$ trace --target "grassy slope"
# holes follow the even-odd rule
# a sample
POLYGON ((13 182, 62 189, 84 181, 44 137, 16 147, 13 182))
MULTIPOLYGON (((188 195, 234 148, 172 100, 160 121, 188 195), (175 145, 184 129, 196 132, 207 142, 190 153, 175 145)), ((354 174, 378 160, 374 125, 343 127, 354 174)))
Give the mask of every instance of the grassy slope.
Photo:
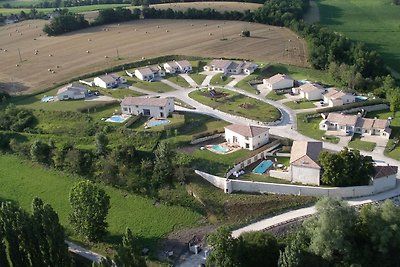
POLYGON ((400 72, 400 49, 398 43, 400 39, 400 30, 399 26, 400 16, 400 6, 393 5, 391 0, 319 0, 318 3, 320 9, 321 23, 328 26, 334 30, 343 33, 350 38, 356 40, 364 42, 374 49, 381 53, 388 65, 400 72))
POLYGON ((317 107, 312 103, 314 102, 308 101, 300 101, 298 102, 292 101, 288 102, 285 102, 284 105, 292 109, 304 109, 313 108, 317 107))
MULTIPOLYGON (((116 242, 124 232, 126 227, 130 227, 139 237, 145 246, 149 246, 154 249, 159 239, 176 228, 191 226, 200 218, 200 215, 187 209, 180 207, 160 205, 157 207, 153 205, 153 201, 148 199, 121 191, 107 186, 103 186, 107 193, 111 198, 111 207, 108 218, 110 236, 109 241, 116 242)), ((51 204, 60 216, 61 223, 70 231, 70 227, 67 220, 67 215, 70 211, 68 200, 69 189, 81 178, 75 177, 69 177, 62 173, 40 167, 11 155, 0 155, 0 197, 7 200, 17 201, 24 209, 30 210, 31 202, 34 196, 39 196, 45 201, 51 204)))
POLYGON ((225 76, 225 79, 224 81, 222 78, 225 75, 218 73, 213 76, 210 82, 211 85, 216 85, 223 86, 227 84, 233 80, 234 79, 230 76, 225 76))
POLYGON ((349 147, 354 149, 366 151, 373 151, 375 148, 377 143, 365 141, 360 140, 360 136, 356 134, 348 144, 349 147))

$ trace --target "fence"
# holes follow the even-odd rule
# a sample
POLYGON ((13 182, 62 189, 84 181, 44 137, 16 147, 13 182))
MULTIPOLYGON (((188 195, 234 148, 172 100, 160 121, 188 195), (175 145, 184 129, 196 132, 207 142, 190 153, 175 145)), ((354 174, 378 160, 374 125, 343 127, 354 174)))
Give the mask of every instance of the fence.
POLYGON ((190 144, 192 145, 204 142, 210 140, 218 138, 224 135, 225 134, 219 133, 221 134, 217 134, 204 137, 196 139, 191 141, 190 144))

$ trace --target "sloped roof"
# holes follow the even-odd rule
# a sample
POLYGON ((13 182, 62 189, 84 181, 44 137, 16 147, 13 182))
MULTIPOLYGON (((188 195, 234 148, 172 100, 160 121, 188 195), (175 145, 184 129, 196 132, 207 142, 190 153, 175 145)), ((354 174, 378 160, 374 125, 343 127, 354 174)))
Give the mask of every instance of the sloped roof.
POLYGON ((240 135, 247 137, 254 137, 259 135, 265 132, 269 132, 269 128, 265 127, 256 126, 244 125, 236 124, 232 124, 227 126, 224 128, 232 131, 240 135))
POLYGON ((311 168, 320 169, 320 167, 318 163, 318 159, 319 155, 322 150, 322 142, 297 141, 294 141, 291 150, 290 163, 293 165, 298 166, 302 166, 311 168))
POLYGON ((104 75, 97 77, 106 83, 114 82, 116 80, 120 78, 121 77, 115 74, 107 74, 105 75, 104 75))
POLYGON ((60 94, 67 91, 70 91, 74 93, 74 95, 78 95, 83 94, 87 92, 87 88, 84 86, 78 83, 74 83, 70 84, 61 88, 57 91, 57 94, 60 94))
POLYGON ((159 68, 154 66, 148 66, 150 67, 145 67, 136 69, 137 71, 143 75, 151 75, 158 72, 159 70, 159 68))
POLYGON ((351 95, 348 93, 344 92, 340 90, 340 91, 335 88, 331 88, 325 95, 325 96, 334 100, 337 99, 339 99, 346 95, 351 95))
POLYGON ((213 60, 207 65, 210 66, 211 66, 215 68, 219 68, 223 69, 228 68, 228 66, 233 62, 229 60, 224 60, 220 59, 222 60, 213 60))
POLYGON ((321 85, 317 84, 306 83, 302 85, 299 88, 301 91, 306 92, 320 91, 324 89, 321 85))
POLYGON ((187 60, 179 60, 181 61, 176 61, 176 64, 180 66, 182 68, 190 67, 192 66, 190 62, 187 60))
POLYGON ((327 119, 328 122, 332 122, 336 123, 340 125, 349 125, 356 126, 357 122, 359 117, 356 115, 349 115, 337 113, 329 113, 327 119))
POLYGON ((164 63, 168 65, 172 68, 178 68, 179 67, 176 61, 171 61, 164 63))
POLYGON ((374 173, 373 178, 375 179, 382 178, 388 176, 397 174, 398 170, 398 166, 382 165, 380 166, 374 166, 374 173))
POLYGON ((169 100, 173 98, 152 98, 132 97, 126 97, 122 100, 121 104, 127 106, 135 105, 152 106, 163 107, 167 105, 168 101, 169 100))
POLYGON ((293 80, 289 75, 283 74, 277 74, 273 76, 267 79, 266 79, 269 84, 274 84, 279 82, 283 80, 290 80, 294 81, 293 80))

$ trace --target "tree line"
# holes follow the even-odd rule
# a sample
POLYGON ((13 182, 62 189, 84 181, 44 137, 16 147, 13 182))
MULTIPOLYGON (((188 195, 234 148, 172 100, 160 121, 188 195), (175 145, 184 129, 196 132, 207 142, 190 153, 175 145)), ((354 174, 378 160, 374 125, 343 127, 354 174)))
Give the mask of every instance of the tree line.
POLYGON ((363 206, 358 212, 344 201, 330 198, 323 198, 317 202, 316 207, 317 213, 310 218, 305 220, 298 229, 278 239, 266 232, 252 232, 243 234, 237 239, 232 238, 229 229, 223 227, 208 237, 206 242, 213 247, 207 261, 208 266, 234 267, 257 266, 299 267, 318 266, 363 266, 367 267, 382 266, 400 266, 400 259, 394 256, 400 248, 400 208, 394 205, 392 201, 388 200, 378 205, 371 205, 363 206))

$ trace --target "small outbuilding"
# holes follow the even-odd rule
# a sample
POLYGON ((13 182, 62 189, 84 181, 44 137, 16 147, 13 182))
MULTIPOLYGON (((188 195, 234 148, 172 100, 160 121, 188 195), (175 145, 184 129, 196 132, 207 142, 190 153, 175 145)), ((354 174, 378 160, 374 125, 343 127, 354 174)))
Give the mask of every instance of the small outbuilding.
POLYGON ((294 81, 289 75, 283 74, 277 74, 267 79, 263 79, 263 84, 267 89, 272 90, 276 90, 290 88, 294 86, 294 81))

